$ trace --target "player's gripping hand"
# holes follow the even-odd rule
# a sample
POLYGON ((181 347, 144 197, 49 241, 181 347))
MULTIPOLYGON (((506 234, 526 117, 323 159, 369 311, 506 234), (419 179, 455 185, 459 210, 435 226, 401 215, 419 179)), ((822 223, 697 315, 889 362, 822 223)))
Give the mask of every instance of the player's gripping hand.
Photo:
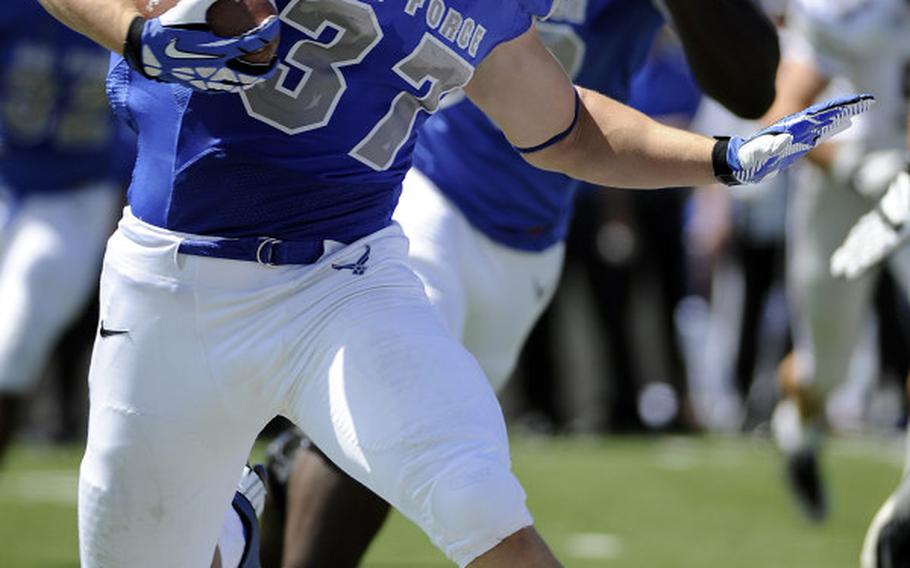
POLYGON ((910 236, 910 171, 904 171, 896 177, 874 209, 860 218, 850 231, 844 242, 832 255, 830 266, 832 275, 837 277, 858 278, 878 264, 892 252, 904 244, 910 236))
POLYGON ((874 97, 866 94, 834 99, 824 103, 814 105, 798 113, 786 117, 746 139, 738 137, 719 140, 714 150, 714 167, 717 178, 728 185, 753 184, 775 175, 786 168, 826 139, 850 126, 852 118, 866 111, 874 101, 874 97))
POLYGON ((132 67, 148 78, 164 82, 180 84, 200 91, 219 92, 237 92, 246 89, 267 78, 275 70, 277 63, 275 57, 264 63, 252 63, 239 59, 264 48, 278 37, 280 24, 278 18, 272 15, 257 27, 239 36, 230 38, 219 37, 209 30, 204 18, 198 21, 198 12, 185 13, 174 9, 156 18, 146 20, 138 15, 133 21, 124 48, 124 56, 132 67))

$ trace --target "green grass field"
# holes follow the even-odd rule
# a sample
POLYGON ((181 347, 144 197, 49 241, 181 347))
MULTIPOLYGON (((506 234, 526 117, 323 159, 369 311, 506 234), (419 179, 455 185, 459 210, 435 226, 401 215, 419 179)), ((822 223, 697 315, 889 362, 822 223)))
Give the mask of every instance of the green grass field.
MULTIPOLYGON (((813 526, 801 520, 782 489, 775 451, 765 442, 743 439, 518 439, 513 444, 515 467, 530 496, 530 504, 542 532, 568 567, 664 568, 815 568, 855 567, 864 530, 872 514, 897 481, 901 462, 901 444, 846 439, 830 444, 825 463, 833 489, 833 513, 827 525, 813 526)), ((75 489, 79 449, 38 449, 19 447, 0 472, 0 568, 76 568, 75 489)), ((366 568, 441 567, 451 566, 410 523, 396 516, 386 527, 367 557, 366 568)))

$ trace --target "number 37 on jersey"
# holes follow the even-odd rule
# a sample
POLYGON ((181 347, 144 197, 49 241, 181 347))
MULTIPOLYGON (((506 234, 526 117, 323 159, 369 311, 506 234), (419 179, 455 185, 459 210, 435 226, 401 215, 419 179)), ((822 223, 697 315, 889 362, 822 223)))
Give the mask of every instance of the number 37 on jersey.
MULTIPOLYGON (((383 39, 384 33, 373 6, 359 0, 291 0, 281 12, 282 23, 303 35, 284 54, 278 71, 268 80, 241 94, 247 114, 291 136, 325 127, 341 105, 349 86, 345 74, 361 63, 383 39)), ((351 148, 348 155, 375 170, 386 170, 393 164, 399 151, 411 137, 419 112, 432 113, 436 111, 444 94, 465 85, 473 75, 473 68, 459 51, 474 58, 487 33, 484 26, 450 8, 441 0, 409 0, 401 3, 402 17, 425 17, 428 30, 420 38, 415 48, 389 68, 368 71, 384 75, 380 82, 403 81, 400 92, 390 102, 387 112, 377 120, 371 130, 351 148)))

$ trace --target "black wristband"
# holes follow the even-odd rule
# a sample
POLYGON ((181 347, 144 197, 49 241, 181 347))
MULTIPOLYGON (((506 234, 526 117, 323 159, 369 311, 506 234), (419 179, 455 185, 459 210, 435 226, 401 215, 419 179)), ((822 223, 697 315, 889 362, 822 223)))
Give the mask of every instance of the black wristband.
POLYGON ((144 76, 148 77, 144 69, 141 52, 142 48, 141 41, 143 31, 146 19, 137 15, 130 24, 127 36, 124 42, 123 53, 125 59, 130 66, 144 76))
POLYGON ((715 137, 716 141, 712 151, 712 164, 715 178, 722 183, 728 186, 740 185, 740 182, 733 176, 733 171, 728 162, 726 157, 730 139, 729 137, 715 137))

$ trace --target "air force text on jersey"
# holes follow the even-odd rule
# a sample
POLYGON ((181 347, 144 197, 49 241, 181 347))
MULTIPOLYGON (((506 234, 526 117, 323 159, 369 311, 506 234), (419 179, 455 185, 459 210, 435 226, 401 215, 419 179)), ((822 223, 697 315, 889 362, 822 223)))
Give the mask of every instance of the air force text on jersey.
POLYGON ((466 17, 461 13, 453 8, 446 6, 444 0, 408 0, 404 10, 409 16, 417 16, 418 12, 423 12, 425 16, 427 25, 430 29, 437 30, 440 35, 469 54, 472 58, 477 56, 482 42, 487 33, 487 29, 470 17, 466 17))

